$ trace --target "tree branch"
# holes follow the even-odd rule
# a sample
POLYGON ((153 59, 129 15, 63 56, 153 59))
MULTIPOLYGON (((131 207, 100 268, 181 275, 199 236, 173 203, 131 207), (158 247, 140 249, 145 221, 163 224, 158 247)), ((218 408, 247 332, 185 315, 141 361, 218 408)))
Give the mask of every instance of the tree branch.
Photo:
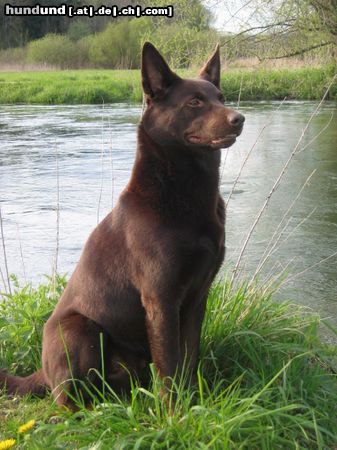
POLYGON ((326 42, 308 47, 307 48, 301 49, 295 52, 289 53, 284 55, 271 57, 267 57, 263 58, 264 60, 279 59, 286 58, 294 56, 301 55, 309 51, 314 49, 323 47, 324 46, 333 44, 333 42, 331 41, 327 41, 329 42, 326 42))
POLYGON ((236 34, 222 43, 220 45, 221 48, 233 40, 236 39, 242 35, 243 35, 255 30, 261 30, 259 34, 260 34, 269 29, 274 27, 281 26, 290 27, 290 23, 285 22, 281 21, 283 22, 279 22, 267 25, 261 26, 257 26, 249 28, 237 34, 236 34))

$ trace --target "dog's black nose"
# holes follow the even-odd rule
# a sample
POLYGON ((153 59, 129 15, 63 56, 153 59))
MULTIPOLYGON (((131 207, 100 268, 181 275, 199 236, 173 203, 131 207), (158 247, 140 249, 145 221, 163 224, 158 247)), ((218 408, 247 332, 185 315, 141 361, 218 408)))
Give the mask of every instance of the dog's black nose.
POLYGON ((230 125, 235 126, 240 126, 244 124, 245 118, 242 114, 238 113, 239 112, 232 111, 229 115, 227 119, 230 125))

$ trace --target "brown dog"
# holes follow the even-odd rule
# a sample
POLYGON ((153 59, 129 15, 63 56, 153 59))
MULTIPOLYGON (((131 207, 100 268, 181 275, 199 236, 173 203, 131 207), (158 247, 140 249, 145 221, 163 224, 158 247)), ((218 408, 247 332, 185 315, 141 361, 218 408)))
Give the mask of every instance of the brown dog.
POLYGON ((137 376, 142 384, 149 380, 149 363, 153 361, 161 378, 173 377, 185 363, 192 374, 196 370, 201 329, 209 288, 223 260, 224 254, 224 203, 219 192, 220 148, 231 146, 242 130, 244 119, 242 115, 224 106, 220 86, 220 60, 218 47, 201 71, 198 79, 182 79, 172 72, 165 61, 152 44, 145 43, 142 54, 142 83, 147 102, 147 107, 138 129, 138 144, 136 158, 130 181, 122 193, 115 208, 94 230, 87 242, 79 262, 59 302, 44 328, 42 362, 42 369, 28 377, 24 378, 1 374, 0 381, 12 393, 42 393, 46 386, 52 390, 59 404, 72 406, 68 393, 74 392, 74 384, 70 379, 98 381, 92 368, 103 371, 105 378, 116 392, 130 387, 129 372, 137 376), (103 336, 104 368, 102 363, 100 335, 103 336))

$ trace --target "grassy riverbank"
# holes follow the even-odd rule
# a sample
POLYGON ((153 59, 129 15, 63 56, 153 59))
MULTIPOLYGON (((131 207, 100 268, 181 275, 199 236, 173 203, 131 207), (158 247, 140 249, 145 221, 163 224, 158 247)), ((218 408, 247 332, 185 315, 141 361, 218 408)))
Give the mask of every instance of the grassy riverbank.
MULTIPOLYGON (((234 290, 226 283, 214 287, 210 295, 203 333, 198 387, 191 389, 178 388, 178 399, 174 415, 170 415, 159 399, 157 383, 147 390, 134 386, 130 398, 118 399, 108 389, 90 411, 81 407, 76 415, 60 411, 54 406, 50 397, 40 400, 29 398, 24 399, 0 397, 0 439, 17 439, 16 448, 34 449, 49 448, 87 449, 136 448, 142 449, 157 448, 280 449, 334 448, 337 443, 337 421, 335 411, 337 400, 337 383, 329 359, 337 355, 337 349, 323 345, 316 334, 321 320, 315 315, 297 306, 274 302, 271 294, 264 293, 261 289, 242 286, 234 290), (19 426, 33 418, 36 422, 34 428, 23 434, 18 432, 19 426)), ((42 285, 37 288, 16 288, 15 293, 0 303, 0 366, 21 372, 33 370, 39 365, 42 324, 50 312, 65 283, 61 278, 56 290, 50 285, 42 285)))
MULTIPOLYGON (((140 74, 138 70, 80 70, 77 71, 21 72, 0 72, 0 104, 95 104, 119 102, 140 102, 142 98, 140 82, 140 74)), ((336 71, 336 67, 332 66, 325 67, 282 69, 275 70, 267 69, 242 70, 237 69, 224 72, 222 80, 222 87, 227 101, 236 101, 240 95, 240 100, 277 100, 285 98, 303 100, 316 100, 321 99, 333 75, 336 71)), ((331 87, 328 99, 337 100, 337 82, 331 87)), ((192 77, 197 72, 190 72, 192 77)), ((182 74, 188 76, 188 71, 182 74)))

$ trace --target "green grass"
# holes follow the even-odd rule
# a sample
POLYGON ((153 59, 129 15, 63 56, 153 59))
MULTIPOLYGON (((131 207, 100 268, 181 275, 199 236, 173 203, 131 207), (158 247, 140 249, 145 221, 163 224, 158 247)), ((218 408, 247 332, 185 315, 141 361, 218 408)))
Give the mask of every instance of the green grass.
MULTIPOLYGON (((95 104, 119 102, 140 102, 142 98, 139 70, 79 70, 75 71, 27 72, 0 72, 0 104, 95 104)), ((241 100, 276 100, 285 98, 303 100, 314 100, 321 99, 333 75, 336 71, 336 67, 332 65, 318 68, 303 68, 284 70, 258 69, 253 71, 241 70, 234 70, 223 73, 222 88, 227 101, 237 101, 241 89, 241 100)), ((337 81, 331 88, 328 98, 337 100, 337 81)), ((193 76, 198 72, 186 72, 182 74, 193 76)))
MULTIPOLYGON (((234 289, 226 282, 214 286, 210 294, 203 330, 198 385, 192 388, 175 385, 178 395, 174 414, 170 414, 168 407, 159 398, 159 384, 155 377, 152 385, 148 390, 133 386, 130 398, 118 398, 107 387, 90 410, 82 407, 79 400, 79 411, 73 414, 57 410, 50 397, 40 400, 27 397, 23 399, 0 397, 0 435, 2 439, 17 438, 17 448, 34 449, 155 449, 163 448, 186 449, 332 449, 337 443, 337 420, 336 416, 337 390, 336 376, 331 368, 330 361, 337 353, 337 348, 321 344, 317 332, 320 321, 318 316, 298 306, 273 301, 272 295, 257 287, 240 286, 234 289), (31 419, 37 420, 36 428, 22 436, 17 433, 18 426, 31 419)), ((42 326, 65 283, 61 277, 56 292, 49 284, 34 289, 27 285, 23 290, 16 286, 14 294, 0 304, 0 365, 22 373, 38 367, 42 326)))
POLYGON ((142 97, 139 72, 134 70, 118 70, 114 71, 94 70, 82 70, 78 71, 23 72, 0 73, 0 104, 15 104, 19 103, 30 104, 95 104, 119 102, 140 102, 142 97))

